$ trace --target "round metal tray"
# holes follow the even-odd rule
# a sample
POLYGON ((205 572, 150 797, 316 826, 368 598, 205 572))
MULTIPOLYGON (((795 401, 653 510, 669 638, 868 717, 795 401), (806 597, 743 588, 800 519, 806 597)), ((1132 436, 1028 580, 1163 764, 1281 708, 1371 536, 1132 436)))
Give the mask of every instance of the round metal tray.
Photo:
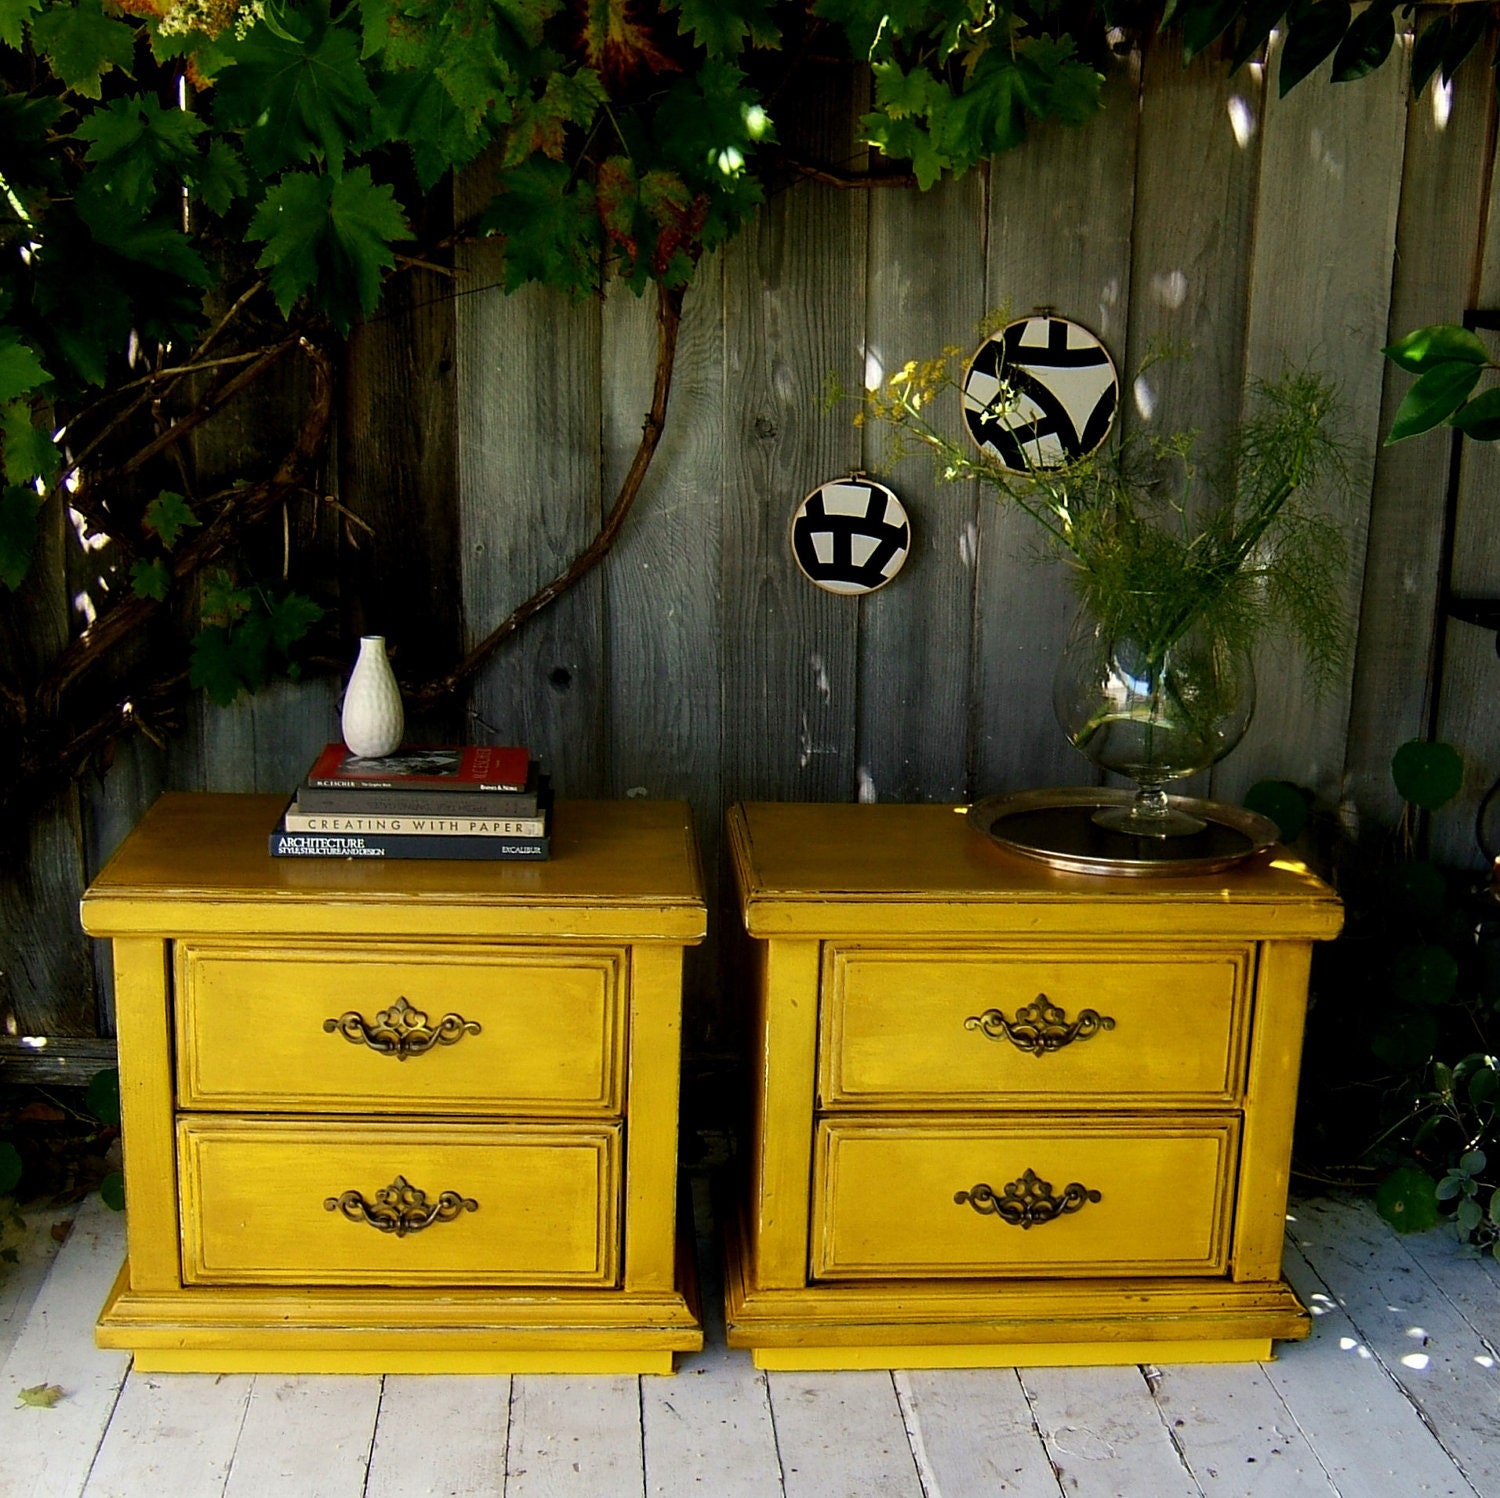
POLYGON ((1242 808, 1199 798, 1169 796, 1169 804, 1206 822, 1198 833, 1168 838, 1142 837, 1108 831, 1091 821, 1099 807, 1126 804, 1133 796, 1129 791, 1089 787, 1043 789, 986 798, 970 806, 966 817, 972 826, 1005 849, 1071 872, 1115 876, 1179 876, 1218 872, 1264 850, 1277 841, 1278 829, 1269 819, 1242 808))

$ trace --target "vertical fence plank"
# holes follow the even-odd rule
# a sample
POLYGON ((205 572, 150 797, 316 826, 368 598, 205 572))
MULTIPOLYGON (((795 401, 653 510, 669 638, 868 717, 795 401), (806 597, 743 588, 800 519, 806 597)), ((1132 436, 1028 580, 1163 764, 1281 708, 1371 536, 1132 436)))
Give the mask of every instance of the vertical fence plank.
MULTIPOLYGON (((861 799, 962 801, 968 795, 966 752, 978 496, 974 485, 942 484, 924 453, 886 475, 912 517, 912 549, 900 575, 861 604, 858 782, 861 799)), ((866 380, 877 381, 910 360, 933 358, 944 345, 970 345, 984 312, 984 175, 975 171, 921 195, 914 189, 882 189, 871 197, 867 323, 866 380)), ((882 471, 882 432, 866 428, 864 465, 882 471)))
MULTIPOLYGON (((1288 367, 1315 367, 1337 384, 1352 483, 1345 532, 1350 564, 1338 601, 1351 624, 1357 615, 1360 577, 1364 566, 1370 489, 1380 431, 1381 385, 1405 130, 1406 70, 1387 66, 1353 86, 1327 86, 1313 78, 1278 99, 1274 56, 1270 72, 1249 303, 1248 366, 1252 378, 1274 379, 1288 367)), ((1233 801, 1261 777, 1291 779, 1335 800, 1340 796, 1353 670, 1347 666, 1336 684, 1317 695, 1302 660, 1273 646, 1258 652, 1258 709, 1245 739, 1214 775, 1215 794, 1233 801)))
MULTIPOLYGON (((463 545, 462 570, 467 644, 475 644, 537 589, 565 569, 596 535, 600 519, 600 306, 597 301, 571 302, 559 293, 529 287, 507 296, 494 288, 499 262, 492 246, 462 252, 457 334, 461 375, 459 483, 463 545)), ((601 585, 597 568, 529 622, 484 667, 471 695, 475 740, 526 745, 540 757, 562 795, 597 795, 605 786, 604 715, 607 689, 601 614, 601 585)))
MULTIPOLYGON (((847 800, 853 795, 857 681, 856 658, 859 602, 819 590, 798 572, 789 547, 789 525, 796 505, 814 486, 858 466, 858 434, 845 417, 822 413, 817 397, 830 373, 852 389, 863 375, 864 294, 868 204, 864 195, 801 182, 776 192, 727 250, 724 435, 726 458, 722 586, 724 605, 723 783, 727 799, 847 800)), ((802 101, 809 117, 776 120, 782 139, 807 139, 815 156, 848 159, 858 106, 844 71, 830 69, 826 87, 808 87, 802 101)))
MULTIPOLYGON (((1016 317, 1043 306, 1086 326, 1103 340, 1118 368, 1125 368, 1138 117, 1139 58, 1133 55, 1117 64, 1105 85, 1106 113, 1082 129, 1039 127, 1025 146, 996 159, 991 166, 987 274, 989 302, 1009 304, 1016 317)), ((980 511, 973 743, 974 792, 980 794, 1089 781, 1094 773, 1063 736, 1051 709, 1054 668, 1076 606, 1062 567, 1033 563, 1043 537, 1028 516, 986 500, 980 511)))

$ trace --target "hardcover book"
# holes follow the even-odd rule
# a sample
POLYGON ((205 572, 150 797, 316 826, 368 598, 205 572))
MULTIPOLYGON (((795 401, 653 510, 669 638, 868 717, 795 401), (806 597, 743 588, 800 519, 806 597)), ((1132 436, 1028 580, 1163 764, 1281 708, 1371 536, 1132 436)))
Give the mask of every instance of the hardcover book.
POLYGON ((534 818, 545 814, 551 803, 549 776, 539 772, 533 760, 527 791, 513 793, 475 790, 380 789, 367 786, 317 787, 304 785, 298 789, 296 810, 300 813, 328 813, 338 815, 408 816, 435 813, 447 816, 534 818))
POLYGON ((385 756, 365 758, 353 755, 343 743, 328 744, 306 777, 308 786, 363 789, 421 789, 440 792, 520 793, 527 789, 531 763, 528 751, 520 747, 478 746, 446 747, 408 747, 385 756))
POLYGON ((521 838, 516 837, 328 834, 292 833, 278 828, 269 835, 269 852, 276 857, 505 860, 540 861, 550 857, 549 837, 521 838))
POLYGON ((292 803, 281 824, 285 832, 303 834, 360 834, 380 837, 409 836, 537 838, 547 836, 549 822, 545 815, 521 818, 505 817, 449 816, 427 813, 412 815, 308 812, 302 809, 299 800, 292 803))

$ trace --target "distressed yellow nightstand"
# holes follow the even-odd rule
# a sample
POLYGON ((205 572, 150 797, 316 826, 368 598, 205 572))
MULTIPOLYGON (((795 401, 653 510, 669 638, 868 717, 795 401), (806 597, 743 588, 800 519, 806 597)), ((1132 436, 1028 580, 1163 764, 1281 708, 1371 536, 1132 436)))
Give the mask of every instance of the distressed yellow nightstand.
POLYGON ((1201 878, 1105 878, 1068 874, 1002 851, 946 806, 752 804, 731 809, 728 834, 744 926, 754 941, 758 1003, 746 1190, 730 1243, 726 1298, 729 1345, 752 1348, 759 1367, 800 1369, 1259 1359, 1274 1339, 1306 1336, 1308 1316, 1280 1275, 1290 1148, 1311 944, 1337 934, 1342 912, 1334 894, 1294 860, 1272 856, 1201 878))
POLYGON ((554 814, 553 857, 548 863, 271 859, 266 840, 284 804, 281 797, 167 794, 151 810, 83 897, 84 928, 113 942, 127 1204, 127 1262, 97 1324, 100 1345, 131 1349, 140 1369, 212 1371, 671 1371, 674 1352, 702 1346, 699 1320, 682 1292, 674 1230, 682 952, 706 930, 700 871, 687 807, 652 801, 559 803, 554 814))

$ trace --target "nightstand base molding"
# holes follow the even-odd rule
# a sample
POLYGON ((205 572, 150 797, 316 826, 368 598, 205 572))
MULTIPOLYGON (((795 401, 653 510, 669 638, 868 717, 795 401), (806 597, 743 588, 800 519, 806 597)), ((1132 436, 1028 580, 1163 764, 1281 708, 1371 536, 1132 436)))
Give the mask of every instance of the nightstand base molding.
POLYGON ((239 1373, 672 1373, 675 1353, 701 1349, 703 1332, 685 1297, 674 1292, 646 1295, 615 1290, 539 1293, 526 1296, 455 1290, 436 1296, 424 1291, 317 1291, 314 1295, 249 1289, 137 1293, 128 1288, 128 1262, 122 1269, 95 1328, 98 1346, 132 1351, 139 1371, 239 1373))

